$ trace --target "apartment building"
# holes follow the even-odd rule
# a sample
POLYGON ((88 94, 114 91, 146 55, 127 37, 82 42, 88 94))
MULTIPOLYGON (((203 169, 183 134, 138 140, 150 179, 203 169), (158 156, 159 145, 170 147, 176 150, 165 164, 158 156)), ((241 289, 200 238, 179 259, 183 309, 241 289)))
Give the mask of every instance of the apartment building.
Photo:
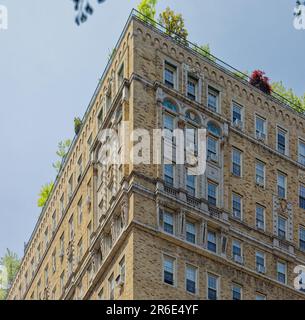
POLYGON ((160 26, 144 22, 133 11, 119 40, 114 54, 105 71, 85 114, 81 131, 75 138, 60 172, 51 195, 39 219, 27 246, 21 266, 9 294, 9 299, 204 299, 236 299, 305 299, 304 292, 296 289, 294 268, 305 263, 305 118, 273 97, 265 94, 231 72, 229 68, 200 55, 191 45, 168 36, 160 26), (147 129, 152 135, 153 129, 164 128, 172 132, 176 128, 207 129, 207 166, 204 174, 197 176, 188 175, 187 166, 179 164, 128 163, 119 165, 100 161, 107 153, 106 146, 100 138, 103 129, 112 129, 121 134, 119 153, 132 150, 133 142, 126 138, 121 124, 128 121, 131 129, 147 129))

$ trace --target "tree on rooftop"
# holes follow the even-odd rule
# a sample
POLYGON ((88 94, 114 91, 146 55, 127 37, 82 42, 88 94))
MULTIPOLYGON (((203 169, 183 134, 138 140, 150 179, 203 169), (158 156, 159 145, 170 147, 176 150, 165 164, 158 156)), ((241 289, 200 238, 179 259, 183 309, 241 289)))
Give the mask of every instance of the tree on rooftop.
POLYGON ((53 166, 56 170, 58 172, 60 171, 62 164, 63 161, 66 156, 71 144, 71 140, 69 139, 59 142, 58 147, 58 149, 56 153, 59 158, 59 160, 54 163, 53 162, 53 166))
POLYGON ((43 208, 45 205, 53 189, 55 183, 51 182, 47 184, 43 185, 40 191, 39 196, 37 203, 38 207, 43 208))
POLYGON ((185 23, 183 18, 181 14, 177 14, 172 10, 168 7, 167 7, 165 11, 163 11, 160 15, 159 21, 161 25, 163 25, 166 29, 166 33, 171 36, 178 41, 183 40, 187 40, 188 35, 188 31, 185 27, 185 23))
POLYGON ((144 21, 148 23, 153 23, 154 25, 154 22, 156 14, 156 10, 157 0, 142 0, 139 5, 138 4, 137 10, 141 13, 140 18, 144 21))

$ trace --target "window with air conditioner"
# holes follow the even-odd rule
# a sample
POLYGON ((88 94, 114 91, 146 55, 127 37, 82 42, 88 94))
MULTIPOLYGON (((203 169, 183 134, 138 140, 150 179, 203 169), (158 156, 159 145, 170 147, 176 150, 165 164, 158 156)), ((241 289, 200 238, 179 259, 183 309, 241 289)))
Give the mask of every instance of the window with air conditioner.
POLYGON ((255 133, 256 135, 256 139, 260 141, 265 142, 266 138, 266 120, 263 118, 257 115, 256 114, 255 121, 255 129, 256 129, 255 133))
POLYGON ((241 264, 243 264, 242 246, 241 242, 237 240, 233 240, 232 247, 232 254, 234 262, 241 264))
POLYGON ((262 206, 258 204, 256 204, 256 225, 257 229, 261 230, 265 230, 265 207, 262 206))
POLYGON ((233 193, 232 196, 232 209, 233 217, 239 220, 242 220, 242 197, 239 195, 235 193, 233 193))
POLYGON ((243 111, 243 107, 235 102, 233 102, 232 109, 232 123, 234 127, 241 130, 242 128, 243 130, 243 117, 242 113, 243 111))
POLYGON ((256 252, 256 271, 260 273, 265 273, 265 254, 260 252, 256 252))
POLYGON ((265 164, 262 162, 258 160, 257 159, 255 168, 256 178, 256 185, 257 185, 261 187, 265 187, 265 164))

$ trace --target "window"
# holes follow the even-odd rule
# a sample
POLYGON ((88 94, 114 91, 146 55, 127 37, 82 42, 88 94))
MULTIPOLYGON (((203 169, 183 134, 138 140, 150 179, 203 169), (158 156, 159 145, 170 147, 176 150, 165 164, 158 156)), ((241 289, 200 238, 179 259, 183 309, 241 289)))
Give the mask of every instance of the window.
POLYGON ((242 173, 242 166, 241 168, 242 160, 242 152, 236 149, 233 149, 232 152, 232 171, 233 175, 238 176, 236 177, 241 177, 242 173))
POLYGON ((305 251, 305 229, 304 227, 300 227, 299 232, 299 244, 300 250, 305 251))
POLYGON ((177 67, 173 65, 168 62, 165 62, 164 79, 164 81, 165 85, 169 87, 174 89, 177 88, 177 67))
POLYGON ((286 264, 281 262, 278 262, 277 265, 277 280, 282 283, 286 284, 286 264))
POLYGON ((232 300, 241 300, 242 298, 242 287, 240 285, 234 284, 232 286, 232 300))
POLYGON ((208 203, 214 206, 216 206, 218 201, 217 197, 218 191, 218 185, 212 182, 208 182, 208 203))
POLYGON ((277 181, 277 187, 278 197, 281 198, 285 199, 286 197, 286 175, 282 174, 283 173, 278 172, 277 181))
POLYGON ((92 227, 92 225, 91 220, 87 227, 87 244, 88 248, 90 247, 91 243, 92 227))
POLYGON ((175 263, 175 259, 174 259, 170 257, 166 256, 164 257, 163 266, 163 271, 164 283, 171 285, 175 285, 174 281, 175 263))
POLYGON ((82 154, 79 158, 78 163, 77 161, 78 165, 78 174, 77 181, 79 184, 82 175, 83 173, 83 161, 82 154))
POLYGON ((82 223, 83 214, 82 209, 82 199, 80 199, 80 201, 78 203, 78 225, 81 225, 82 223))
POLYGON ((114 300, 114 292, 115 286, 114 275, 112 274, 108 281, 109 291, 109 300, 114 300))
POLYGON ((118 77, 117 75, 118 83, 118 89, 120 88, 124 80, 124 64, 122 64, 118 72, 118 77))
POLYGON ((81 238, 78 243, 78 261, 79 263, 82 259, 83 255, 83 243, 82 238, 81 238))
POLYGON ((232 205, 233 217, 240 220, 242 219, 242 197, 240 195, 233 193, 232 196, 232 205))
POLYGON ((48 246, 49 242, 49 236, 48 227, 47 227, 44 234, 45 240, 44 239, 45 245, 45 250, 48 246))
POLYGON ((217 300, 218 296, 218 282, 219 280, 217 276, 212 275, 208 274, 208 300, 217 300))
POLYGON ((187 175, 186 184, 187 182, 187 191, 190 196, 195 197, 196 195, 196 177, 193 175, 187 175))
POLYGON ((260 252, 256 252, 256 270, 260 273, 265 273, 265 254, 260 252))
POLYGON ((48 264, 45 268, 44 272, 44 276, 45 286, 47 287, 49 283, 48 272, 48 264))
POLYGON ((287 219, 280 216, 278 216, 278 236, 282 239, 286 239, 287 229, 287 219))
POLYGON ((197 268, 196 268, 192 266, 187 265, 186 268, 186 291, 193 294, 196 294, 197 290, 197 268))
POLYGON ((233 240, 232 247, 232 253, 233 259, 235 262, 242 263, 242 255, 241 242, 236 240, 233 240))
POLYGON ((237 126, 241 129, 243 125, 242 118, 242 106, 241 106, 233 101, 232 112, 232 123, 236 126, 237 126))
POLYGON ((216 90, 210 87, 208 89, 208 108, 213 111, 215 112, 219 112, 219 92, 216 90))
POLYGON ((195 78, 191 76, 188 76, 187 85, 187 97, 190 99, 194 101, 197 100, 198 90, 198 79, 195 78))
POLYGON ((173 214, 172 214, 168 212, 164 212, 163 217, 163 227, 164 231, 170 234, 174 234, 174 221, 173 214))
POLYGON ((187 221, 186 224, 186 240, 191 243, 196 243, 196 225, 194 223, 187 221))
POLYGON ((64 252, 64 235, 63 233, 60 239, 60 256, 62 259, 63 262, 64 252))
POLYGON ((262 301, 267 300, 266 296, 262 294, 258 293, 256 295, 256 300, 258 301, 262 301))
POLYGON ((277 151, 284 155, 287 154, 286 150, 287 136, 287 132, 283 129, 279 127, 277 129, 277 151))
POLYGON ((56 250, 54 250, 52 256, 52 270, 54 274, 56 271, 56 250))
POLYGON ((170 115, 167 113, 165 113, 163 117, 163 121, 164 137, 164 143, 165 141, 164 149, 167 148, 172 147, 172 143, 174 142, 174 132, 175 126, 174 121, 174 117, 170 115))
POLYGON ((123 257, 120 262, 119 264, 120 276, 120 280, 123 285, 125 282, 125 257, 123 257))
POLYGON ((57 225, 56 218, 56 212, 55 210, 52 216, 52 234, 54 234, 56 230, 56 223, 57 225))
POLYGON ((262 187, 266 186, 265 185, 265 165, 264 163, 260 161, 256 161, 256 184, 262 187))
POLYGON ((303 209, 305 209, 305 186, 301 184, 299 188, 299 207, 303 209))
POLYGON ((63 216, 64 210, 64 194, 63 194, 60 200, 60 212, 61 216, 63 216))
POLYGON ((305 142, 300 140, 299 139, 298 152, 298 160, 300 164, 305 165, 305 142))
POLYGON ((217 162, 218 160, 218 139, 214 137, 210 136, 208 136, 207 141, 207 158, 210 162, 211 161, 217 162))
POLYGON ((71 241, 74 237, 74 223, 73 219, 74 221, 73 217, 74 219, 73 215, 72 215, 69 220, 69 238, 70 236, 69 240, 71 241))
POLYGON ((208 250, 212 252, 217 253, 217 236, 216 232, 212 231, 208 231, 207 242, 208 240, 207 246, 208 250))
POLYGON ((62 272, 61 276, 60 277, 60 286, 61 294, 65 293, 64 292, 64 286, 65 282, 64 284, 65 278, 65 272, 62 272))
POLYGON ((265 141, 266 137, 266 120, 260 117, 261 116, 256 116, 255 121, 256 134, 256 138, 261 141, 265 141))
POLYGON ((174 166, 171 164, 165 164, 164 167, 164 179, 166 184, 170 186, 173 186, 174 184, 174 166))
POLYGON ((73 193, 73 174, 71 174, 71 176, 68 182, 68 195, 69 201, 72 197, 73 193))
POLYGON ((265 228, 265 208, 262 206, 258 204, 256 204, 256 227, 261 230, 264 230, 265 228))

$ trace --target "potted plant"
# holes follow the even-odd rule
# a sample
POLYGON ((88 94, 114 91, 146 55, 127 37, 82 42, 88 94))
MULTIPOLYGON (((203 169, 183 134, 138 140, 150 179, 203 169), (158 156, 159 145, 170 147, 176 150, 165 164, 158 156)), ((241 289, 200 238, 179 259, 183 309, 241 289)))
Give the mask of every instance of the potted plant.
POLYGON ((271 94, 271 90, 272 92, 271 86, 269 82, 269 78, 265 76, 265 72, 264 72, 260 70, 255 70, 250 77, 250 81, 249 79, 250 84, 256 87, 262 91, 267 94, 271 94))

